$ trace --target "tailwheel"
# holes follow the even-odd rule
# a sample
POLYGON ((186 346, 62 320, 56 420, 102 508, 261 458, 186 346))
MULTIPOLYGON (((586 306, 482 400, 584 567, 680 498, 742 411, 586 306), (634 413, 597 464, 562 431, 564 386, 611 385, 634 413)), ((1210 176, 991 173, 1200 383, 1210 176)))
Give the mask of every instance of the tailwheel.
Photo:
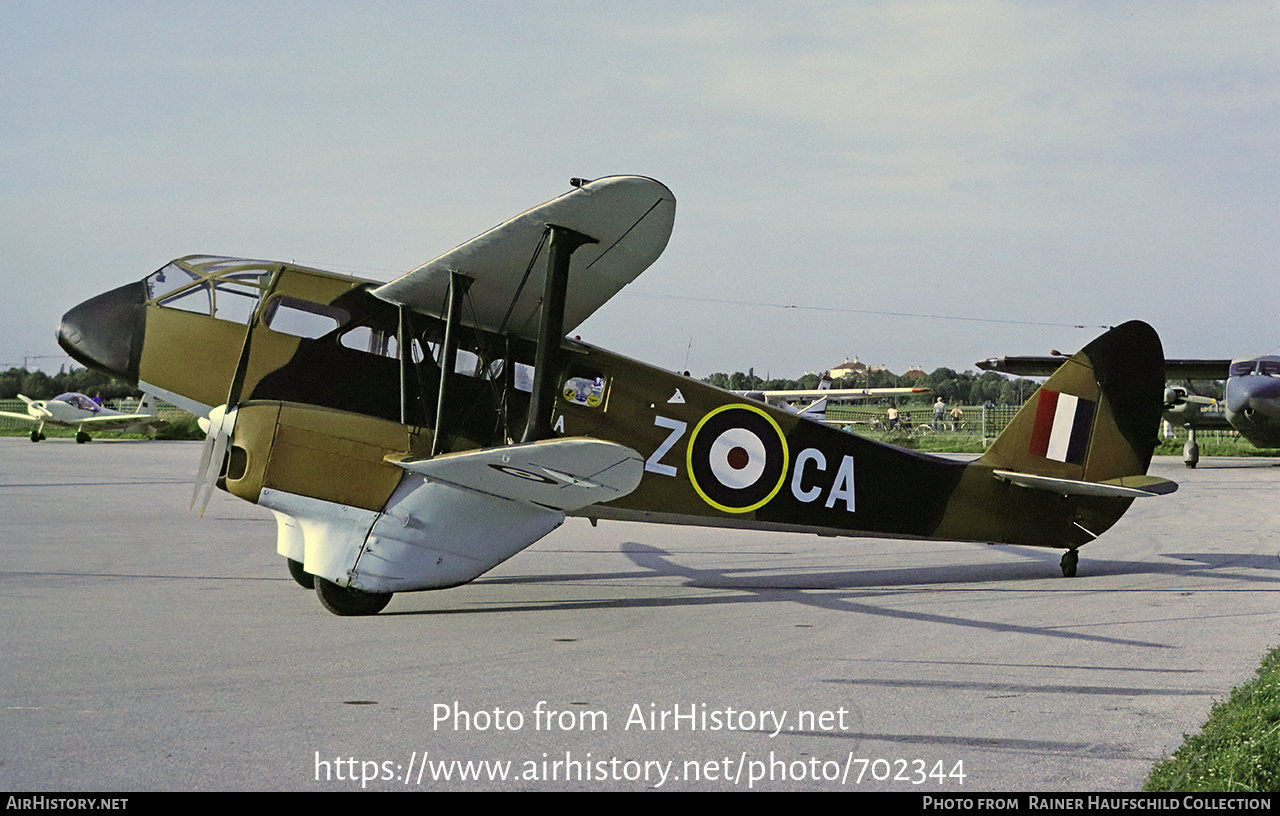
POLYGON ((387 606, 394 593, 374 593, 352 588, 342 587, 316 575, 314 581, 316 592, 323 606, 333 614, 341 616, 360 616, 375 615, 387 606))
POLYGON ((1060 564, 1063 576, 1069 578, 1076 577, 1079 558, 1078 550, 1074 549, 1069 549, 1063 554, 1060 564))
POLYGON ((302 562, 290 558, 287 559, 288 571, 295 582, 300 586, 306 589, 315 589, 315 576, 305 571, 302 562))
POLYGON ((79 444, 83 444, 91 440, 91 438, 88 433, 81 431, 76 434, 76 442, 79 444))

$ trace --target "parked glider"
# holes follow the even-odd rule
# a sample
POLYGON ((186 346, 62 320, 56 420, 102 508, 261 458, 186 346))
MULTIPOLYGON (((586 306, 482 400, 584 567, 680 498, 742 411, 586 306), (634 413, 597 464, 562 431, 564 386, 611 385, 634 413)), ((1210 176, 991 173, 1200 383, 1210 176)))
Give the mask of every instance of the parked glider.
POLYGON ((36 423, 30 434, 31 442, 38 442, 47 438, 43 432, 46 425, 77 428, 76 441, 81 444, 90 441, 89 431, 114 431, 130 433, 142 433, 165 422, 157 417, 154 396, 146 394, 134 413, 119 412, 103 407, 86 395, 76 392, 67 392, 48 400, 34 400, 19 393, 18 397, 27 405, 27 413, 0 412, 0 416, 36 423))
MULTIPOLYGON (((1168 385, 1164 392, 1164 412, 1166 420, 1188 430, 1188 439, 1184 446, 1184 462, 1188 468, 1195 468, 1199 460, 1199 448, 1196 438, 1196 430, 1234 430, 1257 448, 1280 448, 1280 356, 1264 355, 1231 360, 1213 359, 1171 359, 1164 362, 1166 376, 1170 381, 1226 380, 1225 399, 1221 401, 1192 393, 1188 385, 1168 385), (1222 411, 1205 410, 1220 403, 1224 403, 1222 411)), ((1062 357, 1010 356, 987 359, 976 364, 979 368, 1021 376, 1049 376, 1061 363, 1062 357)))
POLYGON ((77 360, 148 388, 211 419, 193 505, 217 487, 273 510, 278 523, 278 549, 302 584, 313 582, 322 604, 337 614, 376 614, 396 592, 443 588, 467 583, 557 528, 567 516, 842 535, 1000 542, 1065 549, 1063 572, 1074 575, 1078 548, 1111 527, 1135 498, 1170 491, 1177 485, 1145 474, 1156 438, 1162 388, 1160 340, 1149 326, 1134 322, 1111 330, 1066 362, 982 458, 968 464, 883 445, 564 336, 658 258, 671 233, 676 203, 668 188, 650 179, 627 176, 572 182, 574 189, 487 232, 386 285, 284 263, 192 255, 71 309, 62 319, 59 342, 77 360))

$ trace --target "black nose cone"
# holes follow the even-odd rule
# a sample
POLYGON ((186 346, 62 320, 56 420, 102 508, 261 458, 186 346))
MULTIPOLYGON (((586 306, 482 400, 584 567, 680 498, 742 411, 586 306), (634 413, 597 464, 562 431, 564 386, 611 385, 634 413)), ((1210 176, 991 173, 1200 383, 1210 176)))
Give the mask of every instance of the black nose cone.
POLYGON ((146 287, 144 282, 140 281, 103 293, 80 304, 64 314, 58 333, 58 342, 68 354, 82 364, 136 384, 138 380, 139 362, 144 335, 146 287))

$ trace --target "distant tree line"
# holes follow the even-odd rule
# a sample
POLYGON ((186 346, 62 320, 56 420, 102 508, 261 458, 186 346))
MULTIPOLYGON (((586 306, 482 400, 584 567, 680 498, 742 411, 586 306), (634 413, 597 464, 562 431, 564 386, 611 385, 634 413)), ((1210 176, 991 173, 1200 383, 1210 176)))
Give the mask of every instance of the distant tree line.
POLYGON ((36 399, 49 399, 65 392, 78 392, 93 396, 97 395, 107 400, 141 396, 141 392, 128 384, 112 378, 105 374, 90 369, 73 367, 69 371, 64 368, 53 376, 41 371, 31 371, 21 368, 11 368, 0 374, 0 399, 14 399, 20 394, 36 399))
MULTIPOLYGON (((931 394, 898 400, 908 402, 933 403, 940 395, 945 402, 978 405, 989 402, 1000 405, 1020 405, 1034 393, 1041 383, 1025 378, 1011 379, 996 372, 984 372, 980 374, 970 371, 960 373, 948 368, 939 368, 924 376, 913 380, 884 371, 869 371, 864 375, 844 378, 833 382, 833 388, 854 388, 920 387, 930 389, 931 394)), ((798 379, 761 379, 750 372, 715 373, 704 379, 708 384, 734 391, 765 390, 809 389, 817 387, 821 374, 807 374, 798 379)))

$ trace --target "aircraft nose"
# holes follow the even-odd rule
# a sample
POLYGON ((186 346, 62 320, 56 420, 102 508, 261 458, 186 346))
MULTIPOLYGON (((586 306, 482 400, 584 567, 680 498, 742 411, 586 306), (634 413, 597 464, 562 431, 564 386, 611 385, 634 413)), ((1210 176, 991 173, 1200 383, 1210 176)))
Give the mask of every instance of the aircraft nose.
POLYGON ((1226 407, 1228 412, 1235 414, 1247 411, 1263 400, 1274 401, 1280 398, 1280 378, 1265 376, 1249 376, 1229 379, 1226 396, 1226 407))
POLYGON ((101 294, 76 306, 64 314, 58 332, 58 342, 68 354, 83 365, 120 377, 134 383, 138 380, 139 361, 145 324, 146 285, 142 280, 101 294))

